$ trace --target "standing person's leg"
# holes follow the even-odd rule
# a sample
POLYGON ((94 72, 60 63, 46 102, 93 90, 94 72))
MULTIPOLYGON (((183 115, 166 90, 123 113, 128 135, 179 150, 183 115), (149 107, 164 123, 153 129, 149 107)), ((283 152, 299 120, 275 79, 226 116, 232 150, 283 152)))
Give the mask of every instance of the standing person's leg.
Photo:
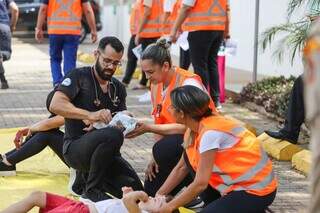
POLYGON ((0 77, 1 89, 8 89, 9 87, 7 81, 5 77, 5 71, 3 66, 3 62, 9 60, 11 56, 11 33, 10 28, 8 25, 0 23, 0 66, 0 77))
POLYGON ((71 167, 81 171, 88 172, 88 177, 86 183, 86 188, 85 192, 83 196, 88 198, 93 201, 96 202, 103 199, 108 199, 109 197, 104 194, 101 190, 102 185, 104 177, 110 169, 114 162, 115 156, 117 156, 120 151, 123 141, 123 135, 121 131, 115 128, 105 128, 103 129, 95 130, 84 135, 79 139, 72 141, 68 148, 67 152, 64 155, 66 161, 71 167))
MULTIPOLYGON (((77 50, 78 50, 80 36, 76 35, 64 35, 63 52, 63 62, 64 66, 63 68, 64 76, 66 75, 72 70, 76 67, 77 54, 77 50)), ((62 81, 62 79, 59 80, 62 81)))
POLYGON ((248 192, 242 191, 234 191, 214 201, 205 207, 201 212, 202 213, 210 213, 214 212, 225 213, 235 213, 233 212, 242 213, 264 213, 266 208, 270 205, 271 205, 276 195, 276 191, 273 192, 265 196, 259 196, 247 193, 248 192))
POLYGON ((187 70, 189 69, 191 63, 190 58, 190 54, 189 49, 185 51, 186 50, 183 50, 180 46, 180 51, 179 64, 180 68, 187 70))
POLYGON ((196 31, 192 32, 189 32, 188 37, 189 46, 190 52, 190 57, 194 70, 195 73, 200 76, 204 85, 205 85, 207 89, 209 85, 208 62, 208 61, 210 46, 208 45, 211 41, 213 39, 209 37, 207 31, 196 31))
POLYGON ((122 80, 123 83, 127 85, 129 85, 129 84, 136 69, 137 65, 137 59, 133 52, 132 51, 136 46, 134 40, 135 42, 135 35, 132 35, 130 39, 127 55, 128 60, 127 62, 126 71, 124 76, 122 80))
POLYGON ((209 34, 212 39, 209 45, 210 47, 208 58, 208 71, 209 79, 210 95, 214 102, 216 107, 219 107, 220 103, 219 98, 220 94, 219 79, 219 73, 217 63, 217 56, 221 43, 223 39, 223 31, 212 31, 207 33, 209 37, 209 34))
MULTIPOLYGON (((152 181, 146 179, 144 185, 146 193, 150 196, 155 196, 155 194, 158 190, 163 184, 171 172, 173 168, 177 165, 182 155, 183 151, 182 142, 183 144, 183 135, 169 135, 171 136, 166 136, 157 142, 153 147, 153 156, 155 160, 159 167, 159 171, 156 176, 152 181)), ((188 185, 192 182, 192 176, 187 176, 171 193, 174 197, 182 188, 188 185)))
POLYGON ((63 78, 61 66, 62 58, 63 40, 63 36, 61 35, 56 35, 53 34, 49 35, 49 48, 50 58, 51 72, 54 86, 59 83, 61 82, 59 81, 63 78))

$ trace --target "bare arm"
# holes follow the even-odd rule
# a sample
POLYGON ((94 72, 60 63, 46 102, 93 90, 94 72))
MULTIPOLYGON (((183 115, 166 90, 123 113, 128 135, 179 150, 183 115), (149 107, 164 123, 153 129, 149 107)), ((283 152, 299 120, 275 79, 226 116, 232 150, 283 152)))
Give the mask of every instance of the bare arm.
POLYGON ((41 42, 43 39, 43 26, 46 20, 47 14, 47 10, 48 6, 45 4, 41 4, 38 14, 37 22, 35 30, 35 39, 39 42, 41 42))
POLYGON ((184 205, 189 202, 207 188, 212 172, 212 163, 214 158, 215 152, 215 150, 210 150, 200 154, 200 160, 198 168, 196 172, 196 176, 193 182, 189 185, 185 191, 184 191, 178 196, 168 203, 169 208, 173 210, 178 208, 179 207, 184 205))
POLYGON ((178 16, 176 20, 172 30, 171 33, 170 37, 173 42, 175 42, 177 39, 177 34, 178 32, 181 28, 181 26, 187 17, 190 9, 193 7, 186 5, 183 4, 180 10, 179 11, 178 16))
POLYGON ((11 21, 10 28, 11 26, 11 31, 14 31, 16 28, 17 20, 18 22, 19 11, 18 7, 14 1, 12 1, 9 6, 11 11, 11 21))
POLYGON ((171 124, 154 124, 138 123, 136 128, 133 131, 126 135, 126 138, 133 138, 148 132, 154 133, 160 135, 165 135, 180 134, 184 134, 186 130, 186 128, 184 125, 175 123, 171 124))
POLYGON ((42 120, 30 126, 29 128, 31 132, 31 133, 38 132, 46 131, 57 128, 62 127, 60 126, 64 125, 64 118, 62 116, 56 115, 58 116, 54 116, 54 117, 42 120))
POLYGON ((183 156, 182 156, 180 160, 173 170, 171 172, 165 182, 158 191, 157 194, 162 195, 168 195, 178 184, 182 182, 182 180, 186 177, 189 172, 183 156))
POLYGON ((96 27, 95 18, 90 2, 86 2, 82 4, 82 9, 87 21, 91 31, 92 40, 93 44, 97 39, 97 32, 96 27))
POLYGON ((148 196, 145 192, 141 191, 132 191, 134 192, 129 192, 129 193, 124 195, 122 199, 123 202, 128 211, 128 212, 133 213, 141 213, 141 210, 139 209, 138 202, 139 201, 145 202, 148 201, 148 196))

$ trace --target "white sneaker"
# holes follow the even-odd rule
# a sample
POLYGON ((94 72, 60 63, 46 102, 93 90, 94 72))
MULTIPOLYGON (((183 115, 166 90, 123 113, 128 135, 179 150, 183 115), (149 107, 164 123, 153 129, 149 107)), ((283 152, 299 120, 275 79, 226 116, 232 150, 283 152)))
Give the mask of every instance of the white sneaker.
POLYGON ((69 172, 70 171, 69 175, 70 173, 69 178, 68 189, 71 194, 75 196, 81 196, 79 195, 73 191, 72 187, 75 181, 76 177, 76 170, 71 167, 70 168, 69 172))

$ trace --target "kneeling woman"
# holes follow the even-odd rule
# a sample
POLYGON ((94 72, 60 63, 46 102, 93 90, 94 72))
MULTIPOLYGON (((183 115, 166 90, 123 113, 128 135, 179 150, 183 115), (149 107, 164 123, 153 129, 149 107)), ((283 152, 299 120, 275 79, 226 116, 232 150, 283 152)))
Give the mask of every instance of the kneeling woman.
POLYGON ((249 131, 234 121, 218 115, 213 115, 209 107, 209 98, 207 94, 201 90, 193 86, 184 86, 175 89, 170 93, 171 101, 170 112, 176 119, 177 123, 185 124, 188 129, 185 134, 185 153, 157 193, 160 195, 165 195, 173 189, 190 171, 195 173, 195 178, 185 191, 168 203, 164 205, 159 212, 171 212, 175 209, 189 202, 199 194, 207 198, 206 206, 201 212, 212 212, 227 213, 242 212, 246 213, 251 212, 263 212, 273 201, 276 195, 277 183, 272 167, 272 164, 256 137, 249 131), (211 189, 219 190, 221 198, 217 199, 214 197, 209 203, 211 189))

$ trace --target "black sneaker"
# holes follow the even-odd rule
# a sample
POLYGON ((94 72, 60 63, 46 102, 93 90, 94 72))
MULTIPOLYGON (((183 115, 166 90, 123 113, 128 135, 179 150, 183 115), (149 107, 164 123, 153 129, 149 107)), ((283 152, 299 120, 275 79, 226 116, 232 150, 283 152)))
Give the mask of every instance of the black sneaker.
POLYGON ((3 81, 2 83, 1 81, 1 89, 8 89, 9 87, 7 81, 3 81))
POLYGON ((1 160, 0 165, 0 176, 15 176, 16 174, 16 167, 15 165, 9 166, 4 163, 1 160))
POLYGON ((89 201, 96 203, 94 202, 98 202, 104 200, 110 199, 112 198, 105 193, 97 189, 92 189, 90 190, 89 190, 82 194, 80 198, 80 201, 85 202, 91 202, 89 201))

